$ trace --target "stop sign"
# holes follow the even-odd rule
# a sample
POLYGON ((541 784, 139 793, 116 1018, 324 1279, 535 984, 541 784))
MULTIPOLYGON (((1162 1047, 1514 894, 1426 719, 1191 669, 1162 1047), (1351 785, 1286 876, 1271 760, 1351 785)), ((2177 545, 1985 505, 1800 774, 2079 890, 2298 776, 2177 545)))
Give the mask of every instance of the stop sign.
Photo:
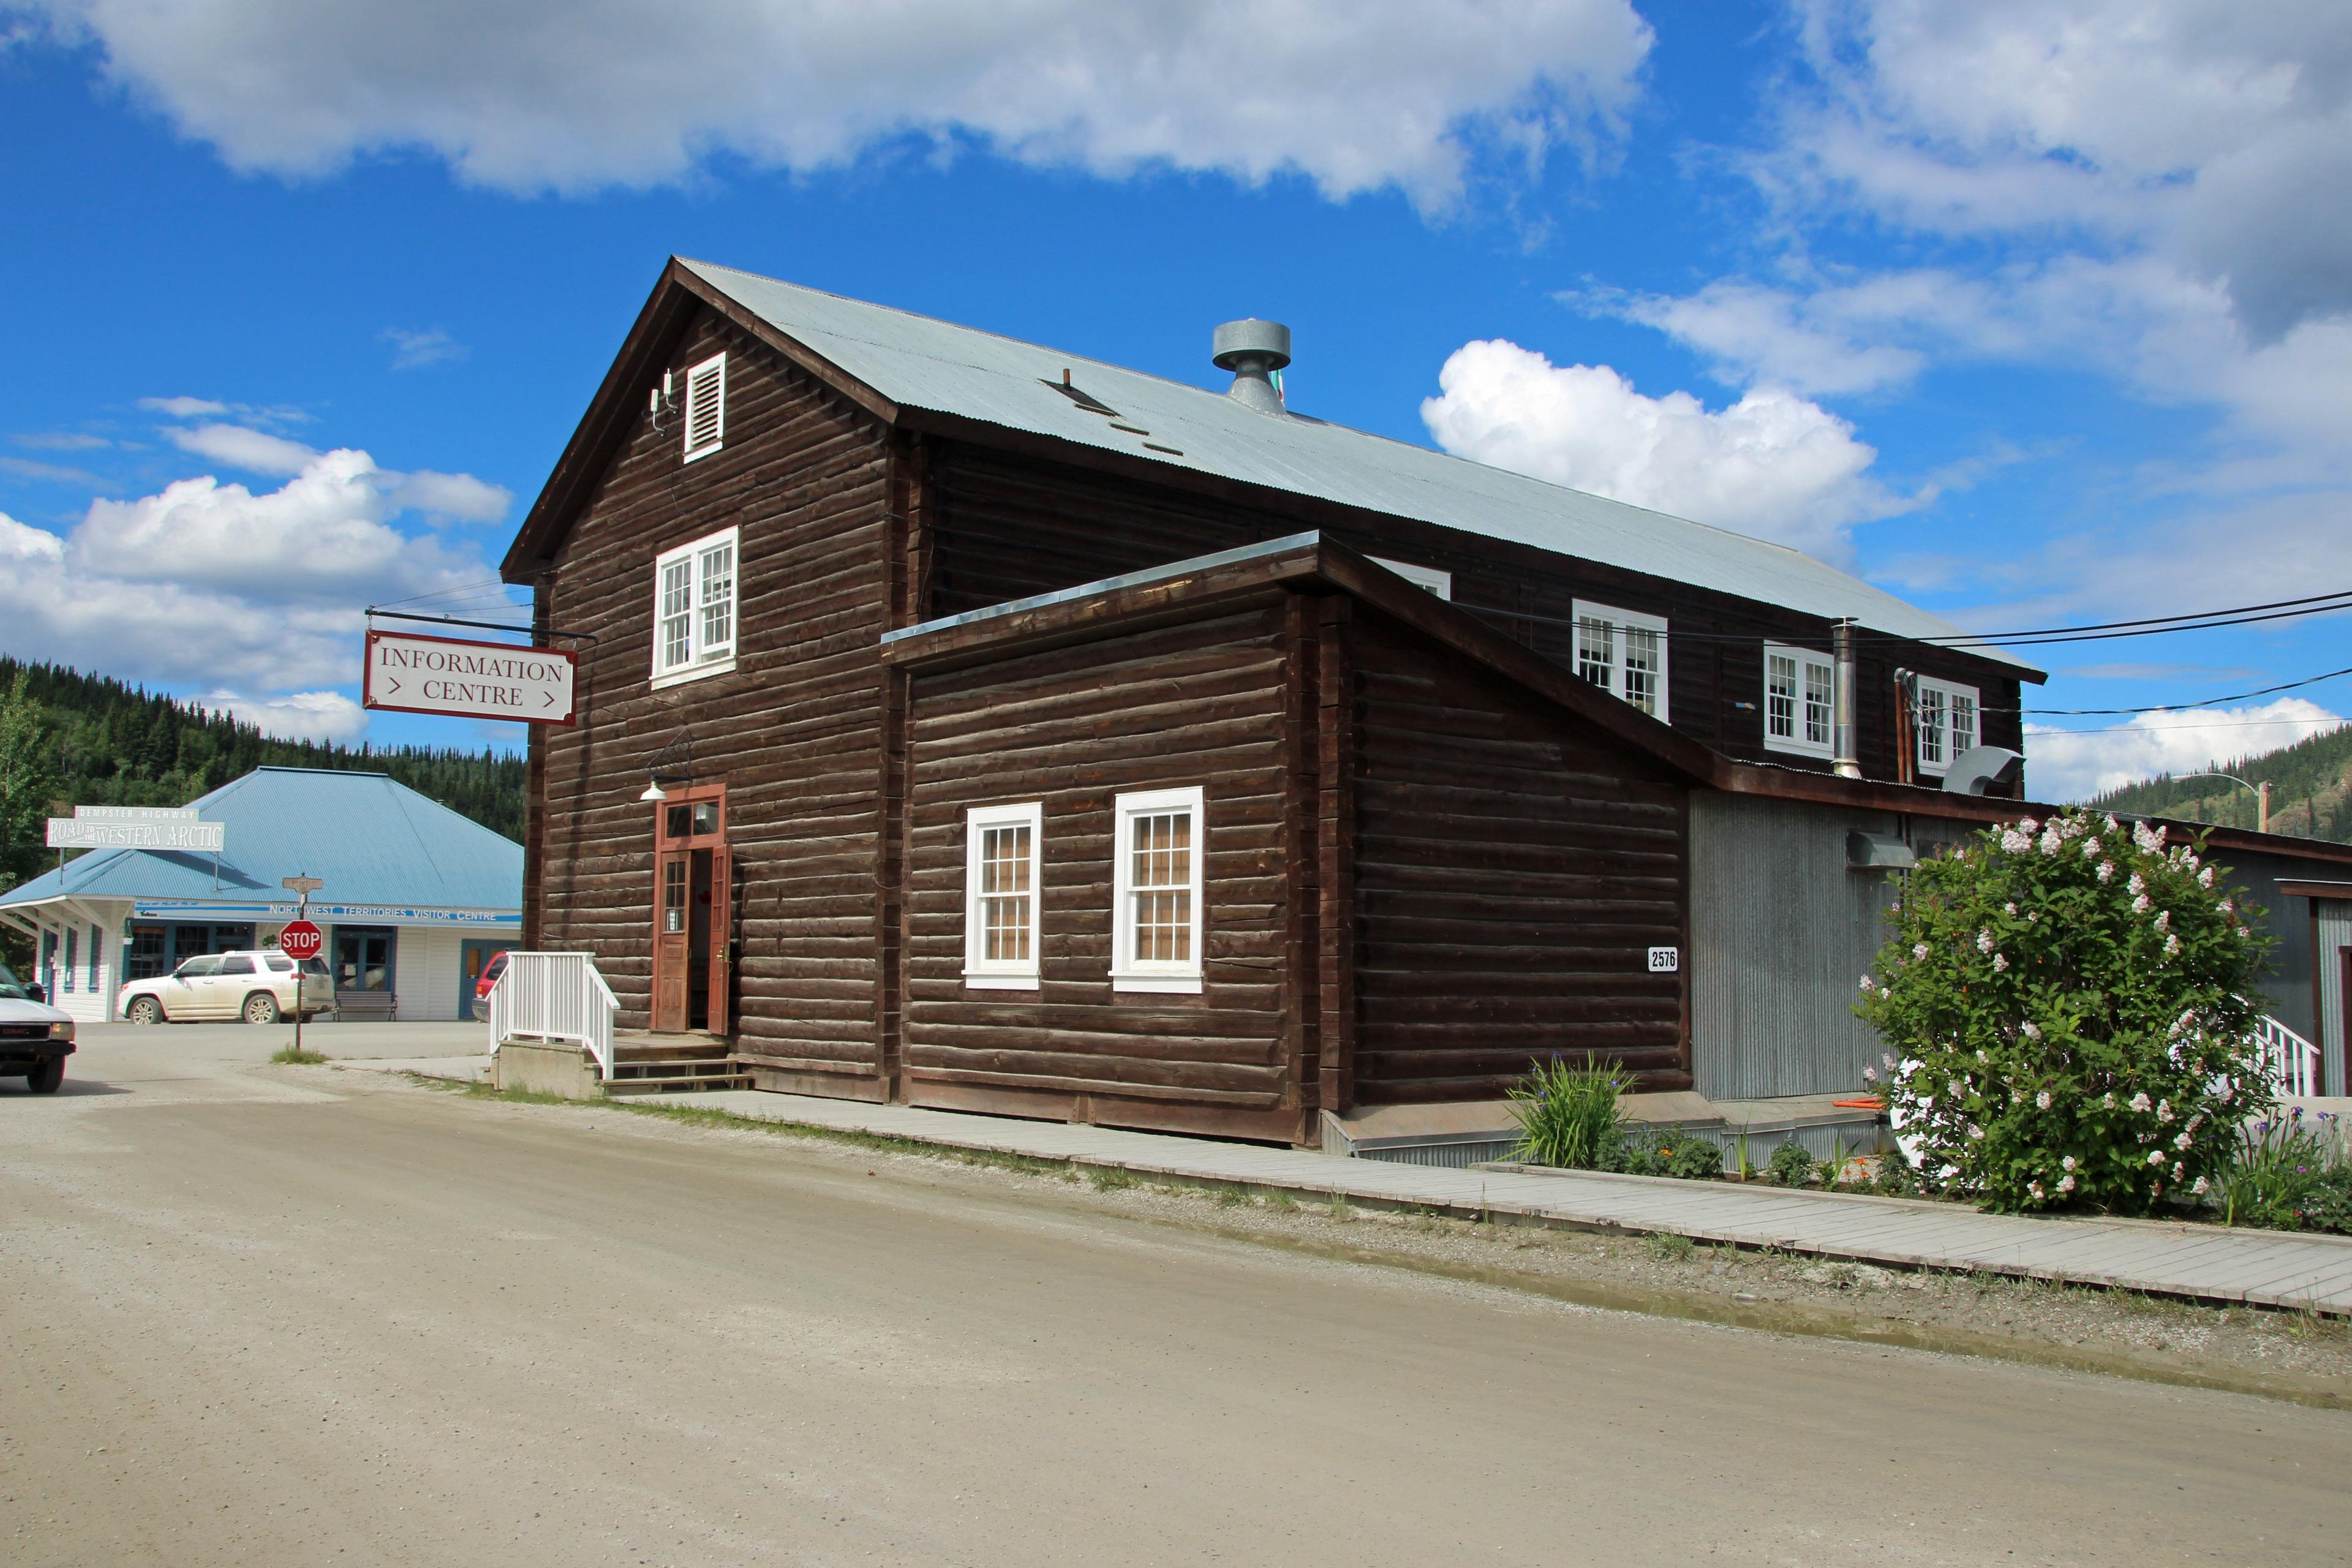
POLYGON ((323 939, 320 928, 307 920, 298 920, 288 924, 282 931, 278 940, 280 950, 291 958, 299 961, 316 957, 321 950, 323 939))

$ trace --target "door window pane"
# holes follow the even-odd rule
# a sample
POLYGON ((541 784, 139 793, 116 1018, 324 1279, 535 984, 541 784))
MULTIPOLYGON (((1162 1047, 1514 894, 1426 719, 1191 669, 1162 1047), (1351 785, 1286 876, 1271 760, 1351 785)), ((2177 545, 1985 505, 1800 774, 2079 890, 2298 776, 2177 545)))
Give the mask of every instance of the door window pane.
POLYGON ((683 855, 666 861, 663 869, 662 908, 662 929, 665 933, 682 933, 686 931, 687 863, 683 855))
POLYGON ((698 836, 716 835, 719 830, 719 805, 715 800, 693 803, 690 808, 691 833, 698 836))

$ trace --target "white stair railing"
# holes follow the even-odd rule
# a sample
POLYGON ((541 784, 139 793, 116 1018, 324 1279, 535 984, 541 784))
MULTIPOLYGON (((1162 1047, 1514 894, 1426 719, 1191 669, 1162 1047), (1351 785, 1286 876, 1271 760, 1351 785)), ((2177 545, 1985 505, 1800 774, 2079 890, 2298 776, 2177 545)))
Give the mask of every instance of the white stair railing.
POLYGON ((2321 1058, 2320 1047, 2273 1016, 2263 1014, 2254 1026, 2254 1037, 2261 1047, 2263 1068, 2274 1089, 2284 1098, 2297 1099, 2313 1097, 2320 1091, 2321 1058))
POLYGON ((618 1003, 587 952, 529 952, 509 951, 506 967, 493 985, 489 997, 489 1045, 492 1051, 514 1038, 573 1042, 590 1053, 598 1065, 601 1079, 610 1081, 614 1076, 614 1020, 618 1003))

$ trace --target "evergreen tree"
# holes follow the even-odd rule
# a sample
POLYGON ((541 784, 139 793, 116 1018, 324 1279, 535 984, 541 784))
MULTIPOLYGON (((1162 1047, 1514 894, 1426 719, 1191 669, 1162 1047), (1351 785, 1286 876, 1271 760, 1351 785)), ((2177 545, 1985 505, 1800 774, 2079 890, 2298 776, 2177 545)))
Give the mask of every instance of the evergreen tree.
POLYGON ((0 658, 0 871, 8 886, 46 868, 41 821, 60 799, 84 805, 182 805, 263 765, 380 772, 511 839, 522 837, 524 758, 493 752, 406 746, 386 749, 276 739, 246 722, 116 680, 60 667, 0 658))

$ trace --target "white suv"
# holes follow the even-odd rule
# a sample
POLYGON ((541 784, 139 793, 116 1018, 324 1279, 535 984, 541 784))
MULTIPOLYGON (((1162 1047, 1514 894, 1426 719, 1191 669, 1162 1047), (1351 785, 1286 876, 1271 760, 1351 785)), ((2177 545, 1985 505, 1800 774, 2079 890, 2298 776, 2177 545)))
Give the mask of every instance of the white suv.
POLYGON ((190 958, 170 974, 130 982, 121 989, 117 1012, 131 1023, 144 1025, 211 1018, 241 1018, 250 1024, 270 1024, 293 1015, 298 1007, 306 1020, 333 1006, 333 980, 322 962, 315 958, 296 962, 276 950, 245 950, 190 958))

